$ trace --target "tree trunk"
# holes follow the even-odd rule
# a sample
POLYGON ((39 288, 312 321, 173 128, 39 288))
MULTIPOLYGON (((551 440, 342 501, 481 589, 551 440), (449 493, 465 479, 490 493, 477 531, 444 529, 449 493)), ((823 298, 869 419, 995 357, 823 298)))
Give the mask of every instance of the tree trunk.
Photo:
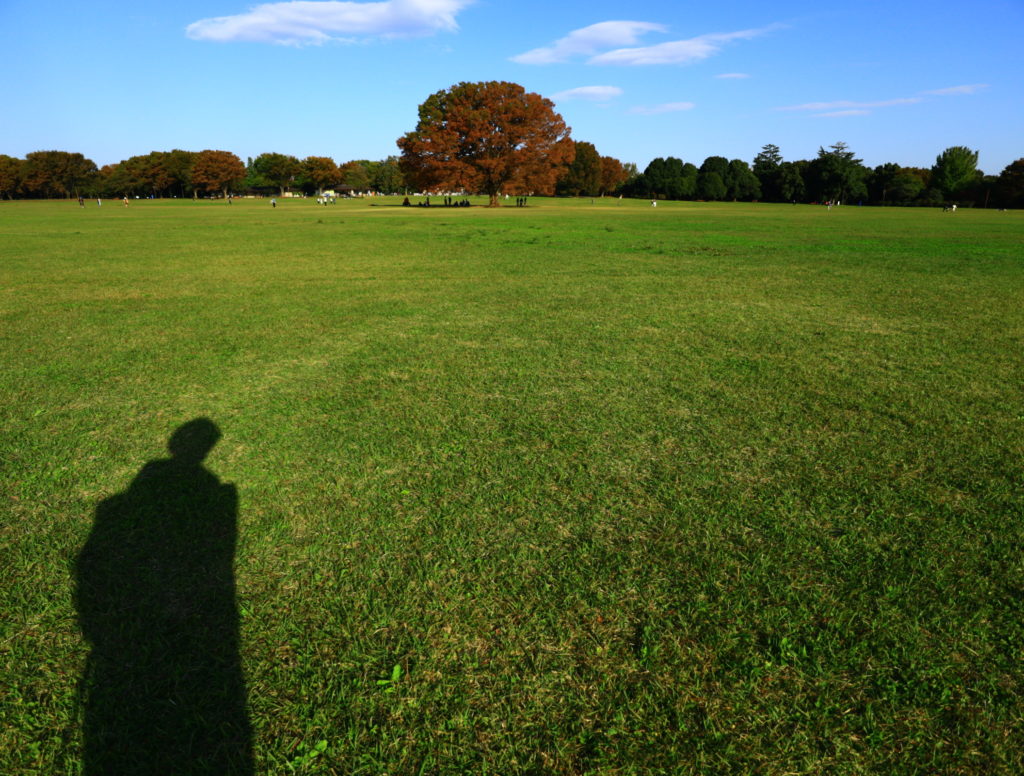
POLYGON ((490 197, 489 202, 489 207, 499 207, 499 196, 497 192, 493 192, 488 196, 490 197))

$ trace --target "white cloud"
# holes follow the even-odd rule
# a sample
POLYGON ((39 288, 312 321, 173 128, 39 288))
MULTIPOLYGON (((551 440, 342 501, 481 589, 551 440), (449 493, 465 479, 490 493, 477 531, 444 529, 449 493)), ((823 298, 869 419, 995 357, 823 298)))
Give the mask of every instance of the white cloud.
POLYGON ((695 108, 695 104, 691 102, 672 102, 650 107, 646 106, 638 106, 631 108, 629 112, 633 114, 646 115, 658 115, 666 113, 685 111, 695 108))
POLYGON ((972 84, 968 85, 956 86, 922 92, 922 94, 943 96, 958 95, 970 95, 982 90, 988 88, 989 84, 972 84))
MULTIPOLYGON (((902 98, 880 101, 863 102, 847 101, 820 102, 776 108, 782 111, 823 111, 854 110, 865 111, 855 115, 863 115, 868 112, 866 109, 918 103, 923 101, 919 96, 909 98, 902 98)), ((853 115, 848 112, 842 115, 853 115)))
POLYGON ((563 101, 579 99, 597 102, 606 102, 623 94, 623 89, 613 86, 584 86, 563 91, 552 95, 551 99, 555 101, 563 101))
POLYGON ((573 31, 550 46, 538 48, 513 57, 510 60, 522 64, 549 64, 563 62, 577 56, 589 56, 609 47, 630 45, 636 43, 641 35, 650 32, 663 32, 666 28, 660 24, 632 21, 610 21, 599 23, 573 31))
POLYGON ((722 79, 745 79, 750 77, 750 75, 745 73, 724 73, 715 76, 715 78, 722 79))
POLYGON ((705 59, 719 52, 727 43, 737 40, 747 40, 761 35, 778 28, 777 24, 764 28, 745 30, 735 32, 710 34, 684 40, 666 42, 652 46, 635 48, 621 48, 591 57, 587 64, 605 64, 629 66, 687 64, 705 59))
POLYGON ((198 20, 186 28, 187 36, 195 40, 222 42, 255 42, 288 45, 319 44, 331 41, 381 37, 386 38, 419 37, 457 29, 456 13, 471 4, 474 0, 385 0, 381 2, 343 2, 311 0, 259 4, 243 14, 198 20))
POLYGON ((870 111, 865 109, 852 109, 848 110, 843 110, 823 113, 815 114, 816 117, 824 117, 831 118, 853 116, 857 116, 870 115, 870 111))

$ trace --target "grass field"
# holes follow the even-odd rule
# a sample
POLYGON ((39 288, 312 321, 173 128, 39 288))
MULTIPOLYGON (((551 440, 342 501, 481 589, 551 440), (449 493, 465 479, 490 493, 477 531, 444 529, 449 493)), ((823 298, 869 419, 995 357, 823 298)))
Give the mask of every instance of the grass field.
POLYGON ((796 206, 533 199, 529 208, 401 209, 393 199, 319 207, 309 201, 186 202, 0 203, 0 774, 1019 774, 1024 771, 1024 216, 1020 213, 796 206))

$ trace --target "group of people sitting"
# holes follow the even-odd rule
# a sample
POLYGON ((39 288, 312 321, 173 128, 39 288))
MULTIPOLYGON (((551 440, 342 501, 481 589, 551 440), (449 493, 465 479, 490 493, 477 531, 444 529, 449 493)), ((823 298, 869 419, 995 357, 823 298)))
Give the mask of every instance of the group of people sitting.
MULTIPOLYGON (((448 196, 444 196, 444 207, 471 207, 470 202, 468 198, 464 198, 460 200, 456 201, 454 197, 448 196)), ((426 196, 424 200, 416 203, 418 207, 431 207, 430 196, 426 196)), ((402 207, 408 207, 413 206, 407 195, 402 202, 402 207)))

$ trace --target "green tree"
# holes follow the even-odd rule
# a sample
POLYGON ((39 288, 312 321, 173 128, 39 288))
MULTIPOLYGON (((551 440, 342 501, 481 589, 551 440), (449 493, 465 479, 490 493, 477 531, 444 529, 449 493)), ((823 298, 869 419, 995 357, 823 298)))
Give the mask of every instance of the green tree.
POLYGON ((837 142, 831 146, 827 152, 824 148, 819 148, 818 158, 814 160, 812 168, 820 198, 842 202, 867 198, 867 189, 864 181, 867 171, 844 142, 837 142))
POLYGON ((898 204, 907 204, 913 202, 925 188, 924 182, 920 176, 911 171, 901 169, 891 180, 888 187, 887 194, 890 200, 898 204))
POLYGON ((955 198, 971 185, 975 183, 980 174, 977 169, 978 152, 963 146, 954 146, 946 149, 937 157, 932 169, 932 186, 941 191, 944 197, 951 199, 955 198))
POLYGON ((400 165, 399 158, 395 156, 390 156, 377 164, 373 172, 371 183, 372 190, 386 194, 393 194, 403 192, 407 186, 400 165))
POLYGON ((759 199, 761 195, 761 189, 760 182, 745 161, 737 159, 729 161, 729 177, 727 197, 735 201, 750 201, 759 199))
MULTIPOLYGON (((728 192, 730 184, 730 169, 729 162, 725 157, 719 156, 712 156, 705 159, 698 171, 703 174, 712 173, 716 173, 719 177, 726 189, 726 193, 716 199, 724 199, 728 196, 728 192)), ((708 197, 701 195, 701 198, 707 199, 708 197)))
POLYGON ((1024 207, 1024 157, 1013 162, 1003 169, 998 178, 995 189, 997 200, 1002 207, 1010 207, 1015 208, 1024 207))
POLYGON ((372 184, 372 176, 371 163, 367 160, 352 160, 340 165, 341 180, 344 185, 349 186, 358 191, 370 191, 372 184))
POLYGON ((601 185, 601 157, 593 144, 581 141, 573 141, 574 155, 572 160, 565 169, 556 186, 557 193, 573 196, 594 196, 599 193, 601 185))
POLYGON ((699 173, 697 184, 697 194, 700 199, 712 201, 723 200, 728 196, 728 189, 719 172, 712 170, 699 173))
POLYGON ((781 197, 780 184, 779 180, 783 159, 778 146, 771 144, 766 144, 755 158, 753 164, 752 171, 759 181, 763 199, 770 201, 778 201, 781 197))
POLYGON ((804 175, 809 164, 805 161, 796 162, 781 162, 777 182, 779 196, 782 201, 789 202, 806 201, 806 189, 804 175))
POLYGON ((555 110, 552 102, 513 83, 493 82, 460 83, 430 96, 419 108, 419 120, 415 129, 396 141, 402 152, 402 168, 408 179, 423 190, 480 191, 489 196, 491 206, 498 206, 501 193, 551 193, 564 167, 574 156, 569 129, 555 110))
POLYGON ((868 177, 869 196, 872 201, 884 205, 892 198, 891 191, 894 179, 901 171, 900 165, 893 163, 887 163, 875 167, 868 177))
POLYGON ((277 153, 264 153, 256 157, 251 166, 253 171, 264 180, 269 182, 278 189, 281 196, 285 194, 288 188, 302 172, 302 165, 296 157, 277 153))

